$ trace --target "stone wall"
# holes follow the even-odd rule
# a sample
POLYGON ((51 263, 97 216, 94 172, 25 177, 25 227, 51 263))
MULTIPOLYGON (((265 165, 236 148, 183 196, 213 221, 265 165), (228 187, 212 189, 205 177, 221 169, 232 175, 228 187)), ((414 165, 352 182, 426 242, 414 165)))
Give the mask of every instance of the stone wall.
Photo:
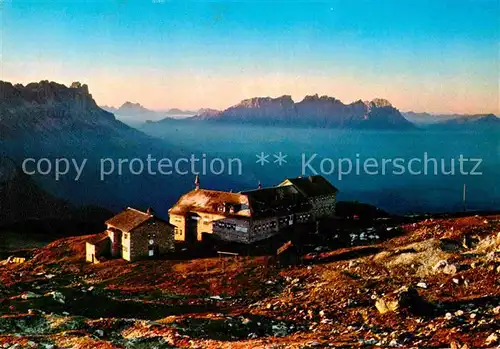
POLYGON ((336 197, 336 193, 331 195, 311 198, 310 201, 313 207, 312 211, 314 219, 318 219, 335 216, 336 197))
POLYGON ((159 255, 174 251, 174 228, 165 222, 157 219, 153 219, 134 229, 123 239, 122 244, 129 251, 125 254, 124 252, 124 259, 132 261, 154 257, 156 258, 159 255), (149 252, 153 251, 153 255, 149 252))
POLYGON ((272 217, 252 220, 248 219, 228 218, 215 222, 214 223, 214 234, 223 240, 249 244, 257 241, 264 240, 276 234, 280 233, 280 228, 279 219, 285 219, 287 224, 283 223, 285 227, 289 227, 289 216, 285 217, 272 217))
POLYGON ((238 242, 243 243, 250 243, 250 221, 246 219, 230 218, 223 219, 213 222, 213 234, 217 235, 222 240, 238 242))
POLYGON ((279 233, 280 229, 280 225, 279 223, 280 217, 268 217, 270 218, 257 219, 252 222, 251 226, 250 235, 249 239, 251 243, 269 238, 270 237, 279 233))

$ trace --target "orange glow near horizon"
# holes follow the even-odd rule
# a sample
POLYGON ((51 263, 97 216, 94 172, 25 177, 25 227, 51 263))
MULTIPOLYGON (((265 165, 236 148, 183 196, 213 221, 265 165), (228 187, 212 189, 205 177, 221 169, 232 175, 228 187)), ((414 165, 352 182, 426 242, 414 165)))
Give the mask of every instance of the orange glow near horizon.
POLYGON ((289 94, 297 102, 307 95, 315 94, 332 96, 347 104, 357 100, 371 100, 375 98, 385 98, 402 111, 410 111, 436 113, 478 114, 493 113, 500 116, 499 86, 469 79, 459 76, 446 78, 446 85, 439 79, 430 76, 372 77, 336 76, 298 75, 277 73, 273 74, 239 74, 232 76, 218 76, 202 72, 190 71, 164 74, 160 71, 143 68, 140 73, 132 74, 127 70, 123 71, 119 68, 111 69, 101 69, 73 70, 62 64, 35 62, 27 64, 15 63, 6 64, 2 71, 2 80, 25 84, 46 79, 69 85, 75 80, 89 85, 89 89, 98 105, 119 106, 126 101, 138 103, 152 110, 163 110, 171 108, 194 110, 202 108, 225 109, 245 99, 255 97, 276 97, 289 94))

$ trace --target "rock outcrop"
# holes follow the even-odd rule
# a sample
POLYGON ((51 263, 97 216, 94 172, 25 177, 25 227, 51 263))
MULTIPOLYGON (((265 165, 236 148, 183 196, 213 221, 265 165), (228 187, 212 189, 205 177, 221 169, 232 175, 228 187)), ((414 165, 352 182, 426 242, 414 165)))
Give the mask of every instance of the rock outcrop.
POLYGON ((37 83, 30 83, 25 86, 20 84, 12 84, 8 82, 0 81, 0 133, 3 139, 14 137, 19 134, 39 134, 57 131, 90 129, 98 131, 104 127, 107 133, 109 127, 122 129, 126 126, 117 121, 112 114, 98 107, 90 93, 87 85, 75 81, 70 87, 45 80, 37 83))

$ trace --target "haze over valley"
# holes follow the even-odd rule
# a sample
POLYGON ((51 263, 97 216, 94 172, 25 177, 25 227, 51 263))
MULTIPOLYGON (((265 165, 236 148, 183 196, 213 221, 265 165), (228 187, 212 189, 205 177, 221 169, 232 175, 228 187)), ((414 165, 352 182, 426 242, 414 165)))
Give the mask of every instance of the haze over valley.
MULTIPOLYGON (((469 117, 467 123, 462 116, 442 123, 436 128, 419 128, 420 124, 411 124, 390 102, 380 99, 347 105, 333 98, 313 95, 296 104, 289 97, 248 99, 223 111, 203 111, 198 115, 181 119, 169 118, 137 124, 137 129, 118 121, 114 115, 98 107, 86 84, 75 83, 68 87, 54 82, 42 81, 24 86, 1 81, 2 98, 0 102, 2 113, 2 156, 8 156, 19 168, 26 158, 68 158, 80 163, 87 159, 84 170, 78 177, 66 175, 56 179, 51 175, 35 173, 33 177, 48 192, 75 205, 98 205, 113 211, 132 204, 141 207, 152 205, 163 215, 167 215, 168 208, 182 193, 191 188, 198 169, 187 167, 182 172, 168 175, 142 173, 138 175, 125 168, 122 174, 115 171, 103 177, 100 173, 103 159, 111 159, 106 164, 115 166, 119 159, 140 159, 145 162, 148 156, 155 159, 204 158, 238 159, 241 163, 241 173, 223 171, 217 175, 208 173, 202 177, 203 187, 238 191, 255 188, 259 181, 269 187, 284 178, 321 172, 341 189, 340 197, 346 200, 360 200, 397 213, 454 211, 462 209, 462 186, 468 184, 468 209, 493 209, 499 201, 500 194, 494 184, 499 175, 499 119, 492 115, 469 117), (354 162, 358 159, 421 158, 425 155, 437 159, 439 172, 454 169, 453 175, 427 173, 418 175, 390 173, 374 175, 353 172, 339 176, 340 168, 323 168, 322 158, 333 162, 344 158, 354 162), (459 155, 481 159, 480 176, 460 174, 459 155), (281 152, 287 155, 286 162, 278 166, 272 162, 266 166, 256 163, 256 155, 263 153, 272 156, 281 152), (303 167, 303 157, 309 157, 317 155, 311 167, 303 167)), ((152 113, 139 104, 130 104, 148 117, 152 113)))

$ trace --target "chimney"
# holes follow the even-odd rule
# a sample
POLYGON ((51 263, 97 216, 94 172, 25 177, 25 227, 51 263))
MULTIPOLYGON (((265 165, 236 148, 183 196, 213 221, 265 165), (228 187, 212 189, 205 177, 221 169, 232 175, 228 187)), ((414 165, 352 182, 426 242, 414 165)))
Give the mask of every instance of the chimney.
POLYGON ((194 185, 195 183, 195 188, 197 191, 200 187, 200 182, 199 175, 196 175, 194 185))
POLYGON ((262 185, 260 181, 258 183, 258 189, 262 189, 262 185))
POLYGON ((150 207, 148 209, 147 207, 146 213, 151 216, 155 215, 154 214, 154 210, 150 207))

